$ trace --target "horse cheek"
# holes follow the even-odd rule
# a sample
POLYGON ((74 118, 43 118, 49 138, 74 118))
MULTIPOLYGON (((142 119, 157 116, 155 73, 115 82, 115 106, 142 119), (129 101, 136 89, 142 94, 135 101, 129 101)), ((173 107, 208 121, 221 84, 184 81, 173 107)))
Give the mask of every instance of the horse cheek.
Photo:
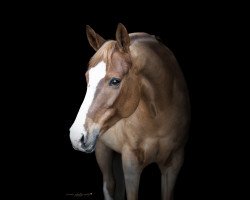
POLYGON ((132 114, 133 114, 137 107, 139 103, 140 95, 139 88, 137 85, 136 87, 132 89, 129 87, 126 88, 126 94, 120 96, 124 96, 121 100, 118 109, 120 110, 118 110, 121 117, 124 118, 128 117, 132 114))

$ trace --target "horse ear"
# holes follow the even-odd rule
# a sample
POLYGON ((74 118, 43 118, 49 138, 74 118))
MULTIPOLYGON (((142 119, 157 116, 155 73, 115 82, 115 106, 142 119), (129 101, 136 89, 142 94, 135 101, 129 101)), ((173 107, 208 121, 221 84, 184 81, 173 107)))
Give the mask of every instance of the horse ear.
POLYGON ((116 32, 116 38, 118 45, 118 46, 120 50, 125 52, 129 52, 130 40, 128 33, 124 25, 120 23, 119 22, 116 32))
POLYGON ((102 46, 105 41, 105 39, 104 39, 98 34, 88 25, 86 25, 86 32, 87 38, 89 42, 89 43, 93 48, 96 51, 102 46))

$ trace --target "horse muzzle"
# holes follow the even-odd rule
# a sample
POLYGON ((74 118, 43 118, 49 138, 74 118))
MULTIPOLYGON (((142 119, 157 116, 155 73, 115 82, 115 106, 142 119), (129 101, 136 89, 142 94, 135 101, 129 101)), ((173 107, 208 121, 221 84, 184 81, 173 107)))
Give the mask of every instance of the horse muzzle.
POLYGON ((86 134, 86 138, 85 139, 84 134, 82 137, 80 143, 81 141, 81 148, 82 148, 84 152, 89 153, 93 152, 95 149, 96 143, 99 135, 99 131, 98 129, 94 129, 91 133, 86 134))
POLYGON ((74 149, 80 151, 87 153, 92 153, 95 149, 96 144, 99 134, 99 129, 94 129, 93 131, 83 134, 76 134, 80 136, 78 137, 74 137, 75 134, 71 132, 70 135, 71 142, 74 149))

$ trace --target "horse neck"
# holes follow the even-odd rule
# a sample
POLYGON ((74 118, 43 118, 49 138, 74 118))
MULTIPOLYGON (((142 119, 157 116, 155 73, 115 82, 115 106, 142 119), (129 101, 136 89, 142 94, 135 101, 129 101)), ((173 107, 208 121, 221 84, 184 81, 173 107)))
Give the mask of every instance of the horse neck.
POLYGON ((155 114, 155 112, 162 111, 164 112, 167 107, 171 102, 173 94, 173 86, 175 78, 175 65, 178 65, 173 55, 169 49, 157 41, 154 41, 149 41, 145 43, 141 43, 135 44, 134 49, 132 47, 132 53, 135 57, 134 58, 134 62, 138 70, 137 74, 138 73, 141 80, 141 101, 146 102, 142 105, 146 105, 147 108, 151 109, 151 113, 155 114))

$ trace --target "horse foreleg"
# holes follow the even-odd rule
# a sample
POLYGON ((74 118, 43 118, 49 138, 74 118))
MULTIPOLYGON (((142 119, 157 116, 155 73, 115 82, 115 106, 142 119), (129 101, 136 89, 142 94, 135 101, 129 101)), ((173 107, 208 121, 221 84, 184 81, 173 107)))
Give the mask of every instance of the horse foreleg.
POLYGON ((96 159, 102 173, 103 177, 103 191, 105 200, 113 200, 114 198, 114 190, 115 186, 114 179, 112 171, 112 167, 113 151, 105 145, 100 141, 98 139, 96 146, 95 155, 96 153, 96 159))
POLYGON ((169 163, 165 165, 159 165, 161 172, 161 192, 162 200, 173 200, 173 195, 175 183, 179 172, 183 162, 183 150, 180 150, 176 152, 176 153, 172 155, 172 159, 171 160, 169 165, 169 163))
POLYGON ((113 164, 113 174, 115 178, 115 190, 114 199, 117 200, 125 200, 125 186, 124 175, 122 167, 121 155, 117 153, 114 153, 113 164))
POLYGON ((137 200, 138 198, 138 193, 140 177, 142 169, 142 168, 139 164, 138 157, 129 149, 124 149, 122 153, 122 161, 126 188, 127 200, 137 200))

